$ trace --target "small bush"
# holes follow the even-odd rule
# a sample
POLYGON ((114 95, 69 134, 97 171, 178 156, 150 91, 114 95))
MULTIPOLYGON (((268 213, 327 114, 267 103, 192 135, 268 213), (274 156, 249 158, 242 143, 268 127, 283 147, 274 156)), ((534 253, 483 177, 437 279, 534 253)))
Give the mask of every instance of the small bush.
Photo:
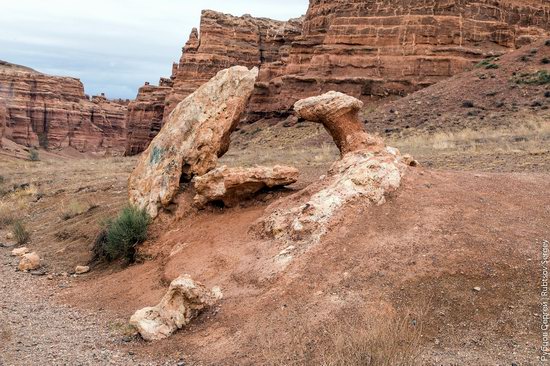
POLYGON ((463 100, 462 106, 465 108, 473 108, 475 106, 473 102, 468 100, 464 101, 463 100))
POLYGON ((493 62, 498 61, 498 57, 490 57, 488 58, 483 60, 474 66, 478 68, 493 69, 498 69, 499 67, 498 65, 493 62))
POLYGON ((543 64, 550 64, 550 58, 546 58, 546 57, 542 59, 541 62, 543 64))
POLYGON ((126 206, 115 219, 107 221, 104 226, 104 235, 100 235, 98 239, 102 244, 102 250, 105 257, 109 260, 113 260, 121 258, 125 258, 133 262, 135 258, 135 247, 147 239, 147 228, 151 221, 149 215, 144 211, 132 206, 126 206))
POLYGON ((12 226, 12 232, 17 243, 17 244, 21 245, 27 243, 30 238, 30 234, 27 230, 22 221, 15 221, 12 226))
POLYGON ((546 98, 550 98, 550 91, 546 91, 544 94, 544 95, 546 98))
POLYGON ((550 40, 547 40, 545 43, 546 46, 550 46, 550 40))
POLYGON ((34 149, 31 149, 29 152, 29 160, 34 161, 40 161, 39 153, 38 150, 34 149))

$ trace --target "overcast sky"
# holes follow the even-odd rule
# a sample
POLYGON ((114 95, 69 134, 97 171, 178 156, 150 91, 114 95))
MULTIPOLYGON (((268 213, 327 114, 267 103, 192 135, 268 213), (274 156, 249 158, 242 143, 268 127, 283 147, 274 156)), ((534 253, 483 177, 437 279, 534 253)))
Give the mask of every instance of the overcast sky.
POLYGON ((307 0, 137 0, 19 0, 15 1, 3 1, 0 13, 0 60, 27 66, 48 74, 80 77, 88 94, 106 93, 109 98, 134 98, 138 88, 146 81, 156 84, 160 76, 170 76, 172 62, 178 60, 181 54, 181 48, 187 40, 192 27, 199 27, 201 9, 210 9, 237 15, 250 14, 254 16, 285 20, 303 15, 307 9, 307 0))

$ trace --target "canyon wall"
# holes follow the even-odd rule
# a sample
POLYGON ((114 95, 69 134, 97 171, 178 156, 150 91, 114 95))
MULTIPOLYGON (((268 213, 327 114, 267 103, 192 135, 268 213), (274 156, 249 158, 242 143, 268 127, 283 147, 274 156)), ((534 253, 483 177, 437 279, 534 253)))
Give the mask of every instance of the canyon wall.
POLYGON ((6 115, 7 113, 5 105, 3 101, 1 99, 0 102, 0 148, 2 145, 2 137, 3 139, 6 123, 6 115))
POLYGON ((296 19, 285 22, 262 18, 255 18, 248 15, 239 17, 208 10, 202 12, 200 27, 200 37, 197 29, 193 29, 184 47, 179 62, 174 64, 170 79, 162 79, 158 87, 149 85, 140 88, 136 101, 130 104, 128 114, 129 132, 126 153, 133 154, 143 151, 159 130, 163 122, 178 103, 222 70, 238 64, 250 68, 255 66, 260 68, 263 80, 284 74, 292 42, 301 35, 302 19, 296 19))
POLYGON ((55 148, 72 147, 80 151, 110 151, 114 153, 120 153, 124 151, 126 143, 126 104, 109 101, 103 96, 94 97, 90 100, 84 93, 83 85, 77 78, 50 76, 22 66, 0 62, 0 100, 5 106, 5 126, 4 137, 27 146, 41 146, 47 148, 55 148))
POLYGON ((536 0, 331 0, 311 0, 305 18, 283 22, 253 18, 249 16, 236 17, 211 11, 202 12, 200 33, 194 28, 179 63, 173 66, 172 87, 165 86, 153 93, 149 89, 139 90, 140 112, 130 116, 128 122, 131 130, 143 130, 130 140, 126 153, 137 153, 145 148, 175 105, 220 70, 235 65, 260 66, 260 75, 245 118, 250 122, 266 117, 281 117, 287 115, 296 100, 334 90, 344 92, 366 101, 391 95, 404 95, 433 84, 465 70, 482 59, 492 55, 499 55, 519 47, 550 33, 550 4, 536 0), (165 107, 161 117, 162 101, 165 107), (153 106, 147 104, 149 97, 153 106))
POLYGON ((303 36, 293 44, 288 66, 282 78, 269 81, 264 87, 264 99, 253 111, 259 115, 288 110, 295 100, 330 90, 342 91, 366 101, 373 96, 382 97, 392 94, 404 95, 435 83, 463 71, 487 56, 498 55, 524 45, 550 31, 550 3, 531 0, 524 1, 470 0, 335 0, 329 1, 311 0, 303 27, 303 36))

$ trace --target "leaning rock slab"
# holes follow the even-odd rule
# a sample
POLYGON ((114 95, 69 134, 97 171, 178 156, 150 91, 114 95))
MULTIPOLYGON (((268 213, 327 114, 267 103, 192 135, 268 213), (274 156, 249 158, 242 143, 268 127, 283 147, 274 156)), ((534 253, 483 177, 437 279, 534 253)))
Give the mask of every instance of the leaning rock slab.
POLYGON ((172 281, 168 291, 161 300, 159 304, 153 307, 147 307, 137 311, 130 319, 130 324, 135 327, 143 338, 148 341, 160 340, 168 337, 177 330, 190 323, 201 311, 214 304, 217 300, 221 299, 222 295, 219 288, 215 288, 211 291, 207 290, 205 286, 192 280, 189 275, 183 275, 172 281))
POLYGON ((129 194, 130 202, 149 213, 153 218, 157 216, 160 207, 169 205, 179 190, 181 179, 189 180, 195 176, 204 174, 216 167, 218 158, 228 150, 231 132, 235 129, 253 91, 258 72, 257 67, 249 70, 245 67, 235 66, 220 72, 207 83, 203 85, 179 104, 171 114, 160 132, 142 155, 129 180, 129 194))
POLYGON ((29 271, 38 269, 41 265, 40 262, 40 258, 36 252, 31 252, 33 253, 24 254, 22 257, 18 266, 18 270, 23 271, 29 271))
POLYGON ((245 199, 250 198, 262 189, 280 187, 294 183, 298 180, 299 172, 296 168, 285 166, 265 167, 259 166, 251 168, 230 168, 225 166, 215 169, 204 175, 194 179, 194 184, 196 192, 195 202, 198 206, 202 206, 209 202, 218 201, 222 201, 226 207, 230 207, 245 199))

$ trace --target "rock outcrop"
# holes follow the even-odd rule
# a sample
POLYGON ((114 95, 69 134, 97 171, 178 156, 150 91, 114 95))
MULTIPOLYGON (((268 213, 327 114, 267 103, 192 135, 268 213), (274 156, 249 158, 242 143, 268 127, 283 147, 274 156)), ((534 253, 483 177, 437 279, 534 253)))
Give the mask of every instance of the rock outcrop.
POLYGON ((140 208, 146 210, 153 218, 157 216, 160 207, 169 205, 179 190, 181 181, 191 180, 194 176, 203 175, 216 167, 218 158, 224 154, 229 147, 230 135, 237 125, 251 95, 258 72, 256 68, 249 70, 245 67, 237 66, 222 71, 179 104, 171 114, 167 122, 140 159, 129 180, 129 194, 130 202, 140 208))
POLYGON ((299 176, 299 172, 296 168, 284 166, 243 168, 230 168, 225 166, 215 169, 204 175, 194 178, 194 186, 196 191, 195 202, 198 206, 204 206, 206 203, 219 201, 223 202, 226 207, 231 207, 241 201, 252 197, 258 192, 263 189, 268 188, 282 187, 296 182, 299 176))
POLYGON ((219 289, 215 288, 211 291, 207 290, 205 286, 192 280, 189 275, 183 275, 172 281, 167 292, 161 300, 159 304, 153 307, 147 307, 137 311, 130 319, 130 324, 135 327, 143 338, 148 341, 160 340, 168 337, 176 331, 188 324, 203 310, 215 304, 216 301, 221 299, 222 295, 219 289))
MULTIPOLYGON (((461 72, 488 56, 502 54, 528 43, 550 32, 550 5, 536 0, 482 1, 459 0, 431 1, 375 0, 329 1, 311 0, 305 19, 278 22, 246 16, 236 17, 211 11, 202 12, 200 35, 195 28, 183 50, 183 55, 172 76, 174 86, 165 96, 164 122, 175 105, 221 69, 234 65, 260 66, 260 74, 245 118, 251 122, 264 117, 279 117, 289 114, 295 101, 332 90, 340 91, 365 101, 390 95, 404 95, 435 83, 461 72)), ((134 153, 144 149, 148 143, 146 136, 155 134, 160 119, 138 114, 129 119, 130 129, 139 128, 146 132, 138 134, 128 153, 134 153)))
POLYGON ((165 101, 167 94, 171 92, 173 83, 172 80, 162 78, 159 83, 159 87, 148 84, 148 83, 140 88, 136 99, 129 104, 127 118, 130 122, 127 137, 127 144, 125 150, 126 155, 134 155, 145 150, 149 143, 159 132, 163 124, 165 105, 165 101))
POLYGON ((90 151, 109 150, 115 152, 123 152, 126 144, 126 105, 109 101, 103 96, 94 97, 90 100, 84 93, 83 85, 77 78, 50 76, 22 66, 15 65, 0 61, 0 104, 5 104, 6 128, 4 134, 6 138, 27 146, 41 146, 47 148, 55 148, 72 147, 81 151, 90 151))
POLYGON ((299 101, 294 105, 299 117, 322 123, 333 137, 341 152, 343 158, 333 164, 327 175, 301 192, 288 197, 269 207, 267 215, 259 220, 260 229, 263 233, 288 243, 300 242, 306 245, 317 243, 325 233, 341 209, 352 202, 364 202, 368 204, 383 204, 387 194, 399 188, 408 163, 413 159, 409 157, 400 155, 398 150, 384 145, 382 141, 366 133, 357 113, 362 106, 362 102, 352 97, 336 92, 329 92, 324 95, 299 101))

